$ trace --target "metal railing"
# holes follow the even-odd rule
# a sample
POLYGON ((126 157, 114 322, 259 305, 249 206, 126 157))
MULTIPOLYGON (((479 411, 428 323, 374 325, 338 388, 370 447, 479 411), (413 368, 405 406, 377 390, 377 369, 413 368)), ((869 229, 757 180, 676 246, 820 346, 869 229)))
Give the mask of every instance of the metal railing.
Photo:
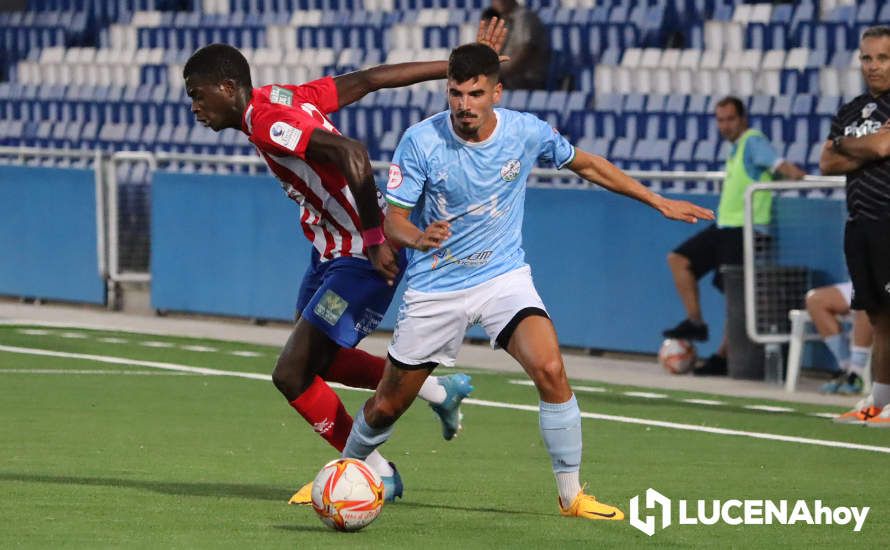
MULTIPOLYGON (((790 341, 790 330, 774 330, 763 331, 759 319, 763 313, 757 304, 765 299, 758 285, 759 276, 768 266, 759 261, 756 250, 753 199, 755 193, 767 191, 777 192, 811 190, 825 190, 844 189, 845 177, 823 177, 809 176, 801 181, 777 181, 753 184, 746 189, 745 198, 745 220, 743 229, 745 326, 749 338, 754 342, 762 344, 783 343, 790 341)), ((778 313, 787 321, 788 311, 778 313)), ((774 212, 774 217, 782 214, 774 212)))
POLYGON ((65 158, 92 161, 94 167, 101 167, 94 170, 96 217, 98 271, 103 278, 108 278, 108 273, 106 234, 106 205, 106 193, 104 188, 105 178, 103 160, 104 156, 102 151, 53 149, 49 149, 29 147, 20 147, 0 146, 0 158, 14 158, 18 164, 25 164, 27 158, 65 158))
MULTIPOLYGON (((96 216, 98 263, 99 274, 111 283, 109 291, 112 297, 108 304, 114 304, 115 283, 150 283, 151 276, 147 258, 142 263, 146 266, 144 271, 129 269, 121 265, 122 240, 119 195, 121 184, 118 180, 117 167, 123 163, 143 162, 148 164, 150 174, 165 166, 175 163, 188 163, 223 166, 250 166, 250 173, 255 173, 266 166, 264 160, 257 156, 242 155, 226 156, 217 155, 138 151, 122 151, 109 154, 101 151, 65 150, 24 147, 0 147, 0 158, 12 159, 16 162, 23 164, 30 158, 67 158, 86 159, 92 162, 95 170, 96 192, 96 216)), ((721 172, 661 171, 638 171, 630 170, 625 172, 632 177, 645 181, 722 181, 725 174, 721 172)), ((533 168, 528 187, 554 187, 553 183, 540 183, 539 179, 554 179, 571 182, 572 188, 596 190, 598 186, 582 179, 568 170, 533 168)), ((371 167, 376 172, 388 172, 390 163, 383 161, 371 161, 371 167)))
POLYGON ((108 213, 108 273, 107 277, 109 281, 116 283, 125 282, 139 282, 148 283, 151 279, 150 271, 147 266, 145 272, 135 271, 125 271, 121 269, 120 262, 121 241, 120 236, 119 188, 116 167, 123 162, 146 162, 153 173, 157 168, 156 154, 142 151, 134 152, 115 152, 108 159, 106 168, 108 203, 110 207, 108 213))

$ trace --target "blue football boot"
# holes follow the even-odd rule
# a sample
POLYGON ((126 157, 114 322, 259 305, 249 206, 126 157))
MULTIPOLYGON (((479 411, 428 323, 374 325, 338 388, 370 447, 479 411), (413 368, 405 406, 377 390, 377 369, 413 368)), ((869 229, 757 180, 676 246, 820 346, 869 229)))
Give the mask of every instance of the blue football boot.
POLYGON ((446 394, 445 400, 439 404, 430 403, 430 407, 438 416, 442 423, 442 432, 445 440, 451 440, 462 428, 461 424, 462 414, 460 410, 460 403, 475 389, 471 384, 471 377, 463 373, 459 373, 438 378, 439 384, 445 388, 446 394))
POLYGON ((402 498, 403 494, 403 483, 400 475, 394 463, 388 462, 393 471, 393 475, 389 476, 381 476, 384 486, 384 502, 394 502, 396 498, 402 498))

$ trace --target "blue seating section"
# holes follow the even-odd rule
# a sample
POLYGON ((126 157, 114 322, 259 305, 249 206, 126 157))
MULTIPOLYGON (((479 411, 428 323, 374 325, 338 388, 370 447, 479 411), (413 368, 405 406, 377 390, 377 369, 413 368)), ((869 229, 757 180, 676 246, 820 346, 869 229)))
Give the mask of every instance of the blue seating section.
MULTIPOLYGON (((179 82, 169 82, 193 50, 209 42, 226 42, 248 51, 290 51, 323 50, 333 53, 333 60, 302 67, 308 78, 347 71, 386 61, 392 51, 446 49, 458 43, 490 0, 32 0, 25 12, 0 13, 0 66, 12 69, 0 74, 0 144, 114 150, 147 150, 204 153, 253 154, 252 147, 234 130, 216 134, 195 124, 179 82), (33 75, 23 79, 16 69, 39 71, 40 62, 63 66, 69 60, 41 55, 51 48, 96 47, 109 52, 128 39, 141 51, 154 50, 158 55, 131 62, 138 71, 115 87, 67 83, 62 76, 45 82, 33 75), (195 8, 212 5, 225 13, 202 13, 195 8)), ((754 93, 748 99, 751 124, 767 133, 780 153, 816 173, 820 148, 838 106, 850 97, 850 86, 827 86, 824 70, 845 78, 855 70, 855 50, 864 27, 890 20, 890 5, 876 0, 863 0, 822 10, 812 1, 771 5, 767 17, 739 16, 754 5, 730 0, 683 0, 668 2, 649 0, 536 0, 525 3, 536 9, 548 29, 554 53, 548 91, 505 91, 502 106, 535 113, 580 144, 629 169, 720 170, 726 150, 712 119, 717 93, 636 93, 628 89, 598 90, 595 66, 621 67, 629 49, 663 48, 669 39, 688 50, 705 48, 707 24, 741 25, 740 48, 760 51, 806 49, 774 68, 779 94, 754 93)), ((341 131, 366 143, 373 158, 389 159, 404 128, 446 107, 443 92, 416 88, 377 92, 332 117, 341 131)), ((756 75, 762 67, 738 66, 756 75)), ((140 176, 140 171, 123 169, 127 177, 140 176)), ((655 73, 660 65, 638 65, 655 73)), ((706 69, 715 73, 724 69, 719 65, 706 69)))

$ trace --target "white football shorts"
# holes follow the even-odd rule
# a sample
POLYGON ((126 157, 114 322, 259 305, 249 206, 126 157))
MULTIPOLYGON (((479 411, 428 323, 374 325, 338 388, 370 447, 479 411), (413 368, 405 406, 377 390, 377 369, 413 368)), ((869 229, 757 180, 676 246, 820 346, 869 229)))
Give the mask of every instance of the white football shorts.
POLYGON ((409 289, 405 293, 399 311, 397 324, 388 351, 395 360, 408 365, 421 365, 425 363, 435 363, 447 366, 453 366, 467 329, 474 324, 481 325, 489 337, 492 348, 498 347, 496 340, 498 336, 518 312, 527 308, 538 308, 547 311, 534 286, 529 266, 524 266, 473 287, 457 291, 445 292, 421 292, 409 289))
POLYGON ((852 303, 852 292, 853 294, 852 282, 848 281, 846 282, 833 285, 843 296, 848 306, 852 303))

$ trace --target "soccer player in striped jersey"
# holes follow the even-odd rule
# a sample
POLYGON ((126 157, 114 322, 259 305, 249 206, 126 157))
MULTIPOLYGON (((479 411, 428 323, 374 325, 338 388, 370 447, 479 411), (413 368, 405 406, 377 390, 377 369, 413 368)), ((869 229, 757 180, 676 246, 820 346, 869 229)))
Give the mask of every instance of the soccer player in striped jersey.
MULTIPOLYGON (((353 421, 326 380, 356 387, 375 388, 382 375, 384 360, 354 348, 360 340, 376 328, 391 300, 401 275, 399 253, 386 239, 382 229, 384 203, 376 187, 365 146, 340 134, 326 116, 380 88, 404 86, 446 76, 447 62, 423 62, 386 65, 331 78, 327 77, 298 86, 281 84, 252 88, 248 62, 235 47, 214 43, 195 51, 182 71, 195 119, 216 131, 233 127, 247 134, 289 197, 300 204, 302 232, 313 245, 311 265, 303 279, 297 304, 298 319, 273 371, 273 382, 294 409, 330 444, 342 452, 353 421)), ((460 403, 473 389, 466 374, 434 378, 420 390, 442 422, 444 439, 451 439, 460 428, 460 403)), ((387 501, 402 495, 402 481, 393 464, 378 454, 366 457, 384 480, 387 501)), ((499 50, 505 35, 504 25, 496 20, 480 25, 479 41, 499 50)), ((310 504, 311 482, 300 489, 291 499, 292 504, 310 504)))
POLYGON ((495 107, 502 94, 497 55, 489 48, 473 43, 453 50, 449 61, 447 91, 450 110, 435 115, 409 128, 395 151, 386 197, 390 205, 385 224, 390 240, 411 250, 407 271, 407 287, 383 376, 373 396, 357 414, 343 456, 363 459, 389 438, 396 420, 405 412, 437 364, 452 366, 469 323, 483 326, 493 347, 501 347, 521 364, 538 389, 541 434, 555 473, 561 514, 589 519, 623 520, 624 513, 584 492, 579 480, 581 457, 581 413, 566 376, 554 328, 535 289, 522 247, 521 237, 526 181, 534 164, 539 161, 567 168, 584 179, 652 206, 668 218, 693 222, 714 218, 713 212, 687 202, 670 200, 657 195, 601 157, 575 148, 556 130, 533 115, 495 107))

